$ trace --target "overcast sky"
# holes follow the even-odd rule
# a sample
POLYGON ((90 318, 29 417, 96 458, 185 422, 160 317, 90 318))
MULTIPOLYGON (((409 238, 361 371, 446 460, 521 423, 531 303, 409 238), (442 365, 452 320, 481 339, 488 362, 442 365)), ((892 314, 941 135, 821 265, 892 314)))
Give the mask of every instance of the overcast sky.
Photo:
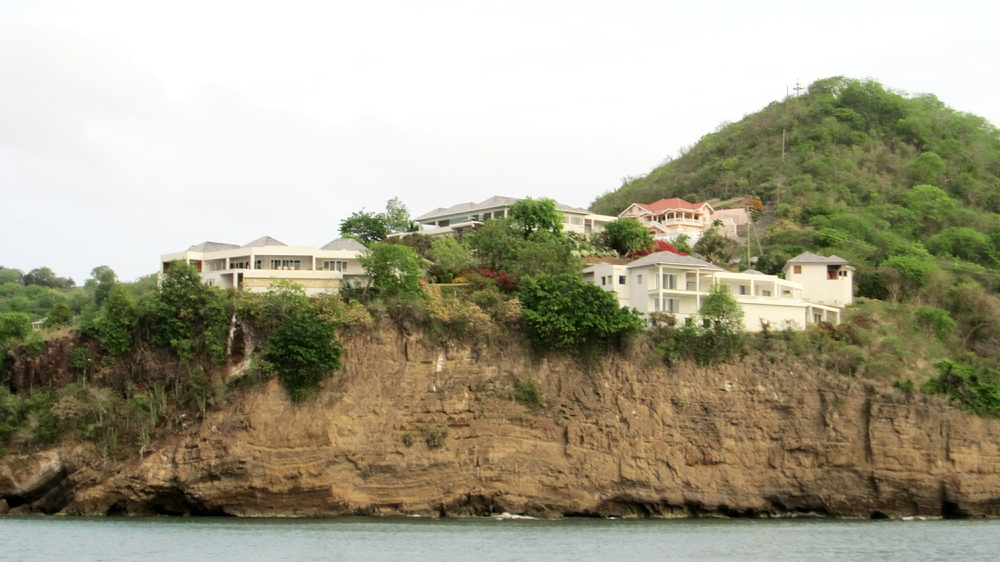
POLYGON ((1000 6, 994 2, 941 1, 739 2, 513 1, 402 2, 374 0, 343 2, 169 2, 0 0, 0 265, 26 270, 45 265, 82 283, 94 266, 108 264, 126 281, 157 270, 159 256, 207 240, 243 244, 267 234, 288 244, 321 245, 337 237, 339 221, 358 209, 381 210, 389 198, 399 195, 415 217, 431 209, 493 196, 547 196, 569 205, 585 206, 630 175, 640 175, 726 121, 735 121, 783 96, 789 86, 831 76, 872 77, 899 91, 936 93, 947 105, 1000 122, 1000 6))

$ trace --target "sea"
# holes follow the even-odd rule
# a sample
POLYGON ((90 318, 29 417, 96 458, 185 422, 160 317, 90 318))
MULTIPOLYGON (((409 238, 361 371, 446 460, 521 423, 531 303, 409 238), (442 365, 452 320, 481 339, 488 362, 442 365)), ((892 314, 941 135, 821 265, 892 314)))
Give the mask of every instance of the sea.
POLYGON ((1000 520, 846 520, 801 518, 760 520, 732 519, 646 520, 572 519, 545 521, 506 517, 465 519, 378 518, 290 519, 0 517, 0 561, 239 561, 432 561, 436 562, 587 561, 882 561, 886 562, 947 561, 1000 561, 1000 520))

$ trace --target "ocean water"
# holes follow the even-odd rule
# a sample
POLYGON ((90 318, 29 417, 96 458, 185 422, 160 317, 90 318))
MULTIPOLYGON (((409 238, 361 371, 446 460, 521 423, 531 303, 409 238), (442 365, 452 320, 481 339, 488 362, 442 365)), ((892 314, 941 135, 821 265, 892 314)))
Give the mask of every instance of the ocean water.
POLYGON ((761 520, 619 520, 573 519, 550 521, 467 519, 352 518, 311 520, 204 518, 110 518, 0 517, 0 560, 7 561, 301 561, 574 561, 664 560, 689 561, 993 561, 1000 560, 1000 521, 862 521, 811 519, 761 520))

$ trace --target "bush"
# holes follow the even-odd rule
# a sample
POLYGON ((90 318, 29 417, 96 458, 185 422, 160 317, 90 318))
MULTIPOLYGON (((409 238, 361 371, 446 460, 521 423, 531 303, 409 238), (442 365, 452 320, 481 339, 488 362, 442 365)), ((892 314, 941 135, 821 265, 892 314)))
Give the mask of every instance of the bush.
POLYGON ((538 352, 553 351, 559 353, 594 353, 621 342, 624 337, 643 331, 643 322, 641 316, 637 311, 620 307, 614 294, 603 290, 598 286, 584 282, 580 276, 572 274, 550 275, 525 278, 518 295, 522 305, 523 324, 532 347, 538 352))
POLYGON ((542 404, 541 395, 534 382, 530 380, 522 380, 515 378, 513 382, 514 386, 514 397, 517 402, 523 405, 533 408, 539 408, 542 404))
POLYGON ((285 316, 266 344, 264 358, 275 365, 279 375, 293 400, 299 401, 304 399, 317 389, 321 381, 332 376, 341 366, 340 359, 343 349, 341 343, 335 339, 335 324, 320 317, 318 310, 303 295, 287 311, 285 316))
POLYGON ((916 311, 915 316, 918 323, 922 326, 931 330, 938 340, 945 341, 953 336, 956 326, 955 322, 946 311, 941 309, 930 306, 921 306, 916 311))
POLYGON ((983 415, 995 415, 1000 413, 1000 383, 996 375, 984 369, 977 369, 969 365, 948 361, 941 361, 935 365, 940 373, 938 377, 928 379, 921 389, 927 394, 945 394, 962 408, 983 415))
POLYGON ((69 365, 71 369, 78 373, 84 374, 88 373, 93 364, 93 361, 91 353, 89 349, 85 347, 77 347, 71 351, 69 359, 69 365))
POLYGON ((358 257, 360 263, 370 278, 370 288, 379 294, 385 296, 416 295, 420 293, 419 283, 420 269, 423 264, 423 260, 412 248, 399 244, 394 244, 377 242, 371 244, 369 248, 358 257))
POLYGON ((442 447, 448 434, 448 429, 446 426, 439 424, 427 424, 421 429, 425 442, 429 448, 433 449, 442 447))
POLYGON ((608 244, 621 255, 631 255, 638 251, 650 248, 654 244, 654 240, 648 229, 638 220, 634 218, 620 218, 605 224, 608 244))
POLYGON ((409 432, 404 432, 402 439, 403 444, 407 447, 411 447, 415 442, 413 434, 409 432))
POLYGON ((10 341, 24 339, 31 331, 31 321, 28 314, 20 312, 7 312, 5 313, 0 313, 0 344, 10 341))
POLYGON ((101 317, 95 322, 101 346, 109 354, 117 356, 123 355, 133 346, 133 335, 139 320, 139 309, 134 296, 130 293, 125 285, 118 284, 113 287, 104 303, 101 317))

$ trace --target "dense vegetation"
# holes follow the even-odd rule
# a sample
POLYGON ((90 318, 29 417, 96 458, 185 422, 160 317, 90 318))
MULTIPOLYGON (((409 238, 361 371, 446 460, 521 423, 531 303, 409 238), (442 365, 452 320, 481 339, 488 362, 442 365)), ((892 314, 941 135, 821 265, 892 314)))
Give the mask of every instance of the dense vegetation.
MULTIPOLYGON (((946 358, 976 371, 995 372, 1000 364, 1000 180, 1000 132, 983 118, 951 109, 931 94, 911 96, 887 89, 875 81, 835 78, 816 81, 804 95, 775 102, 738 122, 725 124, 644 177, 626 178, 621 188, 598 197, 591 209, 613 215, 633 202, 648 203, 666 197, 682 197, 690 201, 708 200, 719 206, 757 196, 766 204, 762 217, 770 224, 759 245, 752 241, 753 267, 767 273, 778 273, 786 260, 804 251, 847 258, 857 269, 855 283, 858 296, 884 302, 861 305, 849 313, 862 370, 882 375, 887 363, 920 378, 937 376, 932 365, 946 358), (897 330, 885 332, 879 322, 896 322, 897 330)), ((723 247, 716 256, 741 260, 745 251, 727 253, 723 247)), ((748 267, 734 260, 728 267, 748 267)))

